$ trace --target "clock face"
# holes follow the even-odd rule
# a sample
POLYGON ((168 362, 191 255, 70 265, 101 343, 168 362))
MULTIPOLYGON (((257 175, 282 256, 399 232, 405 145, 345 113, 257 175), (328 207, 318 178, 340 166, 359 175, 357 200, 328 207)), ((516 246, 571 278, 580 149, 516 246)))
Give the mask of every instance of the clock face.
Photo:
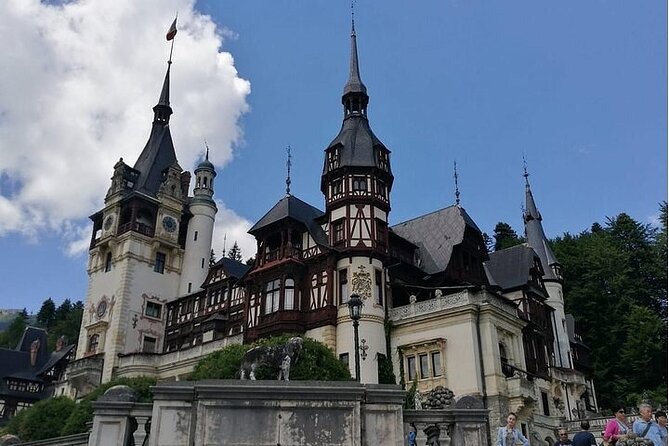
POLYGON ((111 215, 105 219, 104 226, 104 230, 107 231, 112 227, 114 221, 114 217, 111 215))
POLYGON ((98 317, 102 317, 105 315, 107 307, 107 302, 103 300, 98 304, 96 313, 98 317))
POLYGON ((164 227, 165 231, 170 232, 170 233, 175 231, 177 227, 177 224, 175 219, 169 216, 165 216, 162 221, 163 229, 164 227))

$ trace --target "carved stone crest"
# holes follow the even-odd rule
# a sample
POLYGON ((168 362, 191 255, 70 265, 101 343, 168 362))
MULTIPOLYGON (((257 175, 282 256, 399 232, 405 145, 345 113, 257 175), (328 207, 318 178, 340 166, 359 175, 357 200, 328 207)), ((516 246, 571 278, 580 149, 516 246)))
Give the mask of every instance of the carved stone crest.
POLYGON ((358 268, 359 272, 353 272, 352 276, 352 292, 359 295, 363 300, 371 298, 372 284, 371 274, 367 272, 365 266, 361 265, 358 268))

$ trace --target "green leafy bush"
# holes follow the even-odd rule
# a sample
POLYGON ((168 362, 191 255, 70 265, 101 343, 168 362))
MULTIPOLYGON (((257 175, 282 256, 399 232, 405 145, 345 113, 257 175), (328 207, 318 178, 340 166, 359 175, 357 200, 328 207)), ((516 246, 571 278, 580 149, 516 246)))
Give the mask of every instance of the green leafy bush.
MULTIPOLYGON (((350 380, 351 378, 349 370, 326 345, 309 338, 303 338, 303 346, 296 363, 291 366, 290 380, 314 380, 331 381, 350 380)), ((260 340, 251 345, 232 345, 211 354, 201 360, 196 366, 192 378, 196 380, 203 379, 231 379, 238 378, 238 373, 244 353, 255 346, 272 346, 285 344, 293 335, 282 335, 260 340)), ((263 366, 256 370, 256 379, 276 379, 279 369, 263 366)))
POLYGON ((396 384, 396 378, 393 369, 392 361, 388 357, 384 356, 380 356, 378 362, 378 375, 380 384, 396 384))
POLYGON ((35 441, 59 436, 62 426, 63 419, 68 417, 75 409, 77 403, 66 397, 57 397, 40 401, 30 407, 19 412, 10 422, 6 428, 6 432, 17 435, 24 441, 35 441))

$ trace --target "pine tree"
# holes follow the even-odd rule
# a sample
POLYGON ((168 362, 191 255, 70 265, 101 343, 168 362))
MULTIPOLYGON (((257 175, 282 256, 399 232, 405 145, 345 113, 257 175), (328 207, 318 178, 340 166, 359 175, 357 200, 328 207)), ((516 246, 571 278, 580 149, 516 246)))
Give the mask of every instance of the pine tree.
POLYGON ((227 256, 229 258, 236 261, 241 262, 243 257, 242 256, 241 250, 238 245, 237 241, 235 241, 232 248, 228 251, 227 256))
POLYGON ((494 251, 505 249, 523 243, 524 239, 518 236, 515 230, 508 224, 504 222, 498 222, 494 229, 493 239, 495 240, 494 245, 494 251))
POLYGON ((56 307, 54 302, 49 296, 43 303, 36 317, 39 326, 48 330, 53 324, 55 320, 56 316, 56 307))

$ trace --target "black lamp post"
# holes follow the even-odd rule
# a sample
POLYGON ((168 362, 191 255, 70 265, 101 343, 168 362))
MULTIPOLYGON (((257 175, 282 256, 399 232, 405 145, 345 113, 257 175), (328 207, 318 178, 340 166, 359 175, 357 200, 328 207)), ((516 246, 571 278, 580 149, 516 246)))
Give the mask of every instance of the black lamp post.
POLYGON ((360 383, 360 371, 359 348, 359 336, 358 332, 359 320, 361 316, 361 308, 363 303, 358 294, 352 294, 348 302, 348 305, 351 319, 353 320, 354 336, 354 344, 355 366, 356 380, 360 383))

